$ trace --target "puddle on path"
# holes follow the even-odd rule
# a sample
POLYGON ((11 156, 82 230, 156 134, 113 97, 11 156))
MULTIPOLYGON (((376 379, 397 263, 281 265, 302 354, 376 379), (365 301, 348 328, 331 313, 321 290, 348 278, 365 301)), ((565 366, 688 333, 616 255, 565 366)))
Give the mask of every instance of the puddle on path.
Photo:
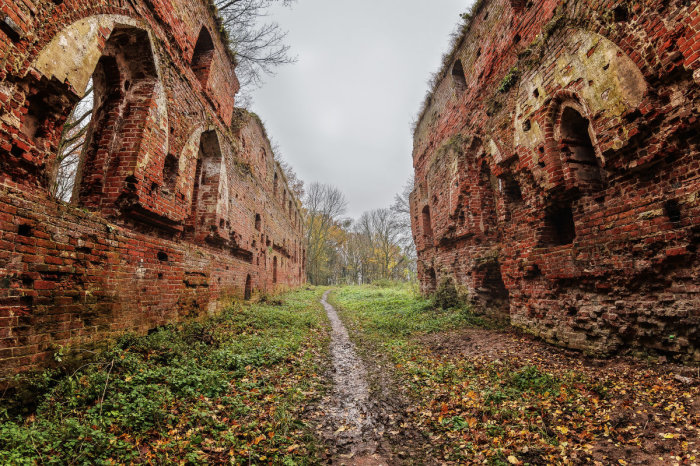
POLYGON ((321 302, 325 309, 332 326, 332 338, 330 348, 333 366, 333 388, 329 396, 322 401, 321 408, 325 416, 321 424, 321 432, 327 441, 335 445, 338 464, 367 465, 383 465, 388 463, 376 452, 384 429, 379 423, 370 398, 370 393, 367 381, 367 372, 361 359, 357 356, 354 345, 350 339, 347 330, 334 309, 327 301, 329 292, 325 292, 321 302))

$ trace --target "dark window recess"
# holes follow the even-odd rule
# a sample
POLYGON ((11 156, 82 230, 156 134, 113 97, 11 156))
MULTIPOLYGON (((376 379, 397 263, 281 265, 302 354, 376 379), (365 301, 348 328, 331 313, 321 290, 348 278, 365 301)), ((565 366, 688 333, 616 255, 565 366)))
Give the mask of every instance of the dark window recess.
POLYGON ((509 294, 502 277, 500 266, 499 264, 494 262, 487 265, 486 268, 482 287, 489 291, 487 293, 491 298, 502 299, 509 299, 509 294))
POLYGON ((542 241, 544 245, 565 245, 573 243, 576 235, 575 223, 571 206, 558 206, 548 209, 545 218, 545 225, 542 241))
POLYGON ((246 301, 251 299, 252 295, 252 280, 250 275, 247 275, 244 292, 244 298, 246 301))
POLYGON ((613 18, 615 22, 625 22, 629 20, 629 10, 627 6, 623 4, 618 6, 613 9, 613 18))
POLYGON ((168 154, 165 159, 163 173, 163 177, 164 187, 168 189, 169 191, 173 191, 176 183, 179 171, 178 163, 178 159, 172 154, 168 154))
POLYGON ((261 216, 260 214, 256 214, 255 217, 255 229, 258 231, 262 230, 261 229, 261 216))
POLYGON ((576 110, 567 106, 562 113, 560 130, 561 134, 560 146, 564 161, 568 163, 579 185, 587 186, 598 189, 602 188, 602 178, 601 169, 590 135, 590 122, 576 110))
POLYGON ((680 206, 677 200, 672 199, 664 202, 664 212, 671 222, 676 223, 680 223, 682 219, 681 213, 680 206))
POLYGON ((159 261, 163 262, 167 262, 168 260, 168 255, 164 251, 160 251, 157 253, 157 257, 159 261))
POLYGON ((467 86, 464 70, 461 60, 458 59, 453 65, 451 73, 454 85, 456 90, 460 93, 466 90, 467 86))
POLYGON ((426 205, 422 211, 422 220, 423 234, 426 239, 431 239, 433 235, 430 210, 429 206, 426 205))
POLYGON ((18 228, 18 235, 28 237, 32 235, 32 228, 28 225, 24 224, 20 224, 18 228))
POLYGON ((503 191, 508 201, 513 202, 521 202, 523 199, 522 191, 519 184, 515 178, 512 174, 508 173, 501 178, 501 182, 503 183, 503 191))
POLYGON ((196 44, 191 63, 191 67, 201 84, 206 87, 214 55, 214 43, 208 30, 204 27, 202 27, 196 44))

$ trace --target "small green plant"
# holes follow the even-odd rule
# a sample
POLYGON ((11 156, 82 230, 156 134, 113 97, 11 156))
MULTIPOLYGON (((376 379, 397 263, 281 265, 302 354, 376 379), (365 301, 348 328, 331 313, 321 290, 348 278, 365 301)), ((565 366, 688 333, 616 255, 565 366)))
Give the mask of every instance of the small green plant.
POLYGON ((464 303, 458 292, 452 277, 445 277, 440 284, 434 296, 435 306, 444 310, 464 307, 464 303))
POLYGON ((509 382, 511 386, 521 391, 531 391, 537 393, 543 393, 547 392, 554 393, 558 391, 560 383, 558 379, 549 374, 542 372, 535 366, 527 366, 513 374, 509 382))
POLYGON ((502 93, 506 93, 517 83, 520 78, 520 72, 518 67, 512 67, 506 75, 501 82, 498 90, 502 93))

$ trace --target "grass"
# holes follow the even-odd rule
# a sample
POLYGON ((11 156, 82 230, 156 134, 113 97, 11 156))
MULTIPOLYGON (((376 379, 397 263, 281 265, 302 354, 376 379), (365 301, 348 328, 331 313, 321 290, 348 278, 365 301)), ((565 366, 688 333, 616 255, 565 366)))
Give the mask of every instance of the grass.
MULTIPOLYGON (((26 396, 0 397, 0 464, 228 463, 237 464, 307 464, 320 462, 320 444, 305 421, 305 408, 320 397, 324 386, 320 365, 326 361, 329 337, 325 314, 318 301, 324 289, 311 288, 291 292, 267 303, 233 305, 219 317, 162 328, 147 336, 126 335, 78 369, 50 371, 25 378, 26 396)), ((434 300, 422 298, 412 286, 388 283, 377 286, 347 287, 335 290, 330 296, 369 367, 392 368, 394 379, 411 394, 414 404, 402 419, 414 438, 426 439, 430 453, 438 460, 459 463, 506 464, 617 463, 617 459, 629 459, 629 452, 656 449, 656 457, 691 464, 697 457, 696 433, 700 422, 693 400, 700 396, 700 387, 680 385, 672 374, 625 362, 588 368, 579 359, 545 349, 531 351, 532 339, 511 334, 488 341, 511 342, 486 355, 471 348, 461 353, 459 343, 486 332, 467 332, 472 327, 495 327, 488 321, 473 314, 467 305, 437 310, 434 300), (447 350, 430 347, 432 340, 447 344, 447 350)), ((420 462, 420 452, 407 452, 420 462)))
MULTIPOLYGON (((612 412, 626 413, 630 420, 637 414, 631 406, 649 406, 648 398, 658 405, 679 410, 671 418, 679 429, 687 417, 689 405, 669 404, 662 386, 670 386, 672 382, 660 379, 650 371, 641 371, 636 368, 585 371, 577 360, 553 359, 546 353, 505 350, 489 356, 474 352, 432 351, 427 342, 437 338, 450 343, 469 336, 425 336, 476 327, 494 327, 489 322, 471 313, 468 307, 438 310, 432 300, 422 298, 410 286, 395 285, 384 289, 370 286, 341 288, 330 296, 346 324, 354 330, 354 339, 368 359, 388 357, 398 383, 408 388, 416 403, 409 419, 423 437, 429 439, 433 455, 439 460, 485 464, 529 464, 593 462, 595 444, 613 441, 620 446, 617 459, 627 455, 625 448, 638 447, 646 441, 638 435, 646 428, 644 415, 639 417, 641 424, 615 424, 610 421, 612 412), (634 401, 622 402, 633 393, 634 401)), ((513 341, 512 348, 526 348, 533 343, 525 337, 510 335, 502 338, 513 341)), ((602 458, 602 462, 616 462, 615 452, 611 457, 602 458)), ((689 448, 682 443, 679 448, 689 448)))
POLYGON ((473 314, 468 306, 443 310, 436 310, 434 301, 419 296, 418 291, 406 284, 393 284, 382 288, 371 285, 342 288, 331 295, 331 301, 338 306, 340 311, 347 320, 360 327, 364 334, 378 340, 405 340, 409 337, 417 335, 445 331, 471 325, 488 326, 489 322, 482 318, 473 314))
POLYGON ((106 464, 138 462, 167 463, 174 461, 193 463, 261 463, 304 464, 310 462, 319 446, 303 419, 303 408, 319 393, 321 382, 317 365, 328 341, 318 290, 301 290, 282 296, 283 305, 235 304, 217 318, 162 328, 147 336, 125 336, 94 358, 91 363, 74 372, 49 371, 32 377, 36 406, 32 413, 21 413, 21 407, 29 405, 26 399, 0 399, 0 464, 106 464))

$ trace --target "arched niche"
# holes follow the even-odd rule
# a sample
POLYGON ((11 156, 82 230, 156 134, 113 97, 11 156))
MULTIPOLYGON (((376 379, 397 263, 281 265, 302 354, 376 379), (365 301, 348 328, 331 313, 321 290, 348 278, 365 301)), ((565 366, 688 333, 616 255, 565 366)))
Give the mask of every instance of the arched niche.
MULTIPOLYGON (((556 142, 546 140, 547 124, 556 125, 552 120, 543 121, 538 115, 548 114, 546 105, 555 105, 556 94, 574 89, 580 105, 587 109, 587 116, 580 112, 585 117, 595 115, 595 121, 590 121, 591 125, 600 131, 606 128, 597 128, 598 122, 620 123, 623 115, 638 108, 646 94, 648 86, 641 71, 630 57, 616 44, 599 34, 577 28, 570 28, 561 31, 550 38, 544 56, 537 67, 524 72, 518 90, 514 126, 514 146, 529 150, 534 154, 534 162, 543 165, 557 161, 548 159, 544 152, 557 149, 547 144, 556 142)), ((599 148, 599 153, 608 148, 619 149, 629 141, 629 132, 623 122, 618 126, 622 130, 608 140, 609 147, 599 148)))
POLYGON ((91 78, 94 86, 94 105, 83 151, 76 174, 73 199, 85 206, 101 209, 107 213, 114 213, 116 200, 128 186, 126 180, 135 178, 138 167, 144 167, 151 163, 158 163, 162 169, 168 145, 168 119, 167 104, 159 72, 159 65, 150 31, 139 21, 121 15, 95 15, 76 21, 59 32, 40 52, 30 68, 34 71, 25 78, 33 92, 27 99, 27 116, 22 123, 21 130, 39 150, 46 151, 47 166, 55 172, 57 150, 61 137, 61 129, 76 102, 83 98, 91 78), (157 152, 159 160, 152 158, 157 152), (33 76, 41 77, 37 82, 33 76))
POLYGON ((461 95, 467 88, 465 73, 461 59, 457 59, 454 63, 452 67, 451 72, 452 81, 455 92, 457 96, 461 95))
POLYGON ((202 86, 206 88, 210 73, 214 57, 215 51, 214 43, 210 33, 206 27, 202 26, 194 49, 191 61, 191 67, 202 86))
POLYGON ((431 213, 429 205, 425 205, 421 211, 422 229, 423 237, 427 245, 431 244, 433 240, 433 231, 431 213))
POLYGON ((571 186, 583 191, 595 191, 603 189, 606 177, 603 166, 603 158, 599 151, 596 135, 591 123, 588 111, 577 99, 560 98, 555 99, 548 118, 552 126, 553 141, 549 144, 550 150, 558 154, 566 179, 571 186))
POLYGON ((189 224, 193 232, 195 240, 200 241, 206 239, 213 240, 228 239, 223 227, 226 223, 228 212, 228 181, 219 134, 214 130, 209 130, 201 133, 191 198, 191 211, 189 224))

